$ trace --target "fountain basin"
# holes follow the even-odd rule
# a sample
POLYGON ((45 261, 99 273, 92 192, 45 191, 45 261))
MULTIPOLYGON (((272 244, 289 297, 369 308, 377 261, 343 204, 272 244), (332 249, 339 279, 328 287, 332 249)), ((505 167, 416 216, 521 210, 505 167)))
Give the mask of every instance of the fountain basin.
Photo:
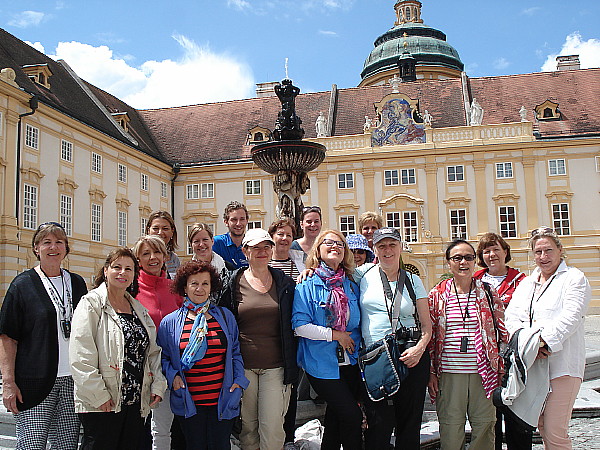
POLYGON ((275 175, 280 171, 293 171, 308 172, 316 169, 326 156, 326 147, 321 144, 309 141, 292 140, 284 141, 272 141, 256 145, 251 149, 252 159, 260 168, 269 173, 275 175))

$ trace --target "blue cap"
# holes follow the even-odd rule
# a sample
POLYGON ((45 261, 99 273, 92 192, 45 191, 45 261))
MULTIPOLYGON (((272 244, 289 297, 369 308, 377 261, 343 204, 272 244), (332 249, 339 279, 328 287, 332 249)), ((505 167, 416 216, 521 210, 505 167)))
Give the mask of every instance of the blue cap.
POLYGON ((351 234, 347 236, 346 235, 346 239, 348 246, 351 250, 360 249, 365 250, 367 254, 366 262, 371 262, 374 260, 375 256, 372 250, 369 248, 367 239, 363 235, 359 234, 351 234))

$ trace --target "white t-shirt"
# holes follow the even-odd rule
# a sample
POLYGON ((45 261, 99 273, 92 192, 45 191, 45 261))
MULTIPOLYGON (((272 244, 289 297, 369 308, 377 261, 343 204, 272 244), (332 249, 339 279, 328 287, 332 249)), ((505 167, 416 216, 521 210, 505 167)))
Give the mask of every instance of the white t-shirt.
MULTIPOLYGON (((55 302, 53 302, 56 312, 58 336, 58 366, 57 377, 70 376, 71 374, 69 358, 69 339, 67 339, 63 336, 61 324, 61 312, 55 302)), ((68 297, 72 299, 72 291, 71 278, 69 272, 62 270, 63 276, 62 280, 60 276, 52 277, 48 277, 51 282, 54 286, 56 290, 55 292, 47 292, 51 299, 55 298, 57 291, 60 297, 64 295, 64 303, 66 303, 68 297), (67 297, 67 289, 69 293, 67 297)))

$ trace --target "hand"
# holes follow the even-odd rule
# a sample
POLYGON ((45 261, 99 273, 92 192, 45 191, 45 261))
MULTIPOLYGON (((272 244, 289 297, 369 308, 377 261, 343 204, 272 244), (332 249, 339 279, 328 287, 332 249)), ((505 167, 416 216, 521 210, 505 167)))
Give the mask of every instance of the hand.
POLYGON ((424 351, 416 346, 414 346, 405 350, 402 354, 399 359, 409 368, 415 367, 419 362, 424 351))
POLYGON ((314 269, 304 269, 299 275, 296 280, 296 284, 300 284, 301 283, 312 276, 314 272, 314 269))
POLYGON ((17 385, 13 382, 8 382, 4 381, 3 386, 3 403, 7 410, 12 413, 15 414, 19 412, 17 406, 17 401, 22 403, 22 396, 20 390, 17 385))
POLYGON ((151 401, 149 406, 152 408, 152 407, 156 405, 162 401, 162 399, 159 395, 153 394, 151 396, 151 401))
POLYGON ((230 388, 230 392, 232 392, 236 389, 238 389, 236 388, 242 389, 240 385, 236 383, 234 383, 230 388))
POLYGON ((181 388, 185 388, 185 385, 181 377, 182 376, 176 375, 173 380, 172 386, 172 390, 177 390, 181 388))
POLYGON ((536 359, 544 359, 548 358, 549 355, 550 357, 551 352, 548 348, 544 347, 540 347, 542 348, 539 348, 538 353, 536 357, 536 359))
POLYGON ((99 407, 100 410, 104 412, 111 412, 115 406, 115 404, 112 399, 110 399, 99 407))
POLYGON ((430 380, 429 378, 428 389, 431 397, 437 397, 438 391, 439 393, 438 377, 434 374, 430 374, 430 380))
POLYGON ((349 352, 353 354, 355 345, 354 341, 350 335, 351 333, 346 331, 342 332, 342 331, 332 329, 332 340, 338 341, 342 348, 349 352))

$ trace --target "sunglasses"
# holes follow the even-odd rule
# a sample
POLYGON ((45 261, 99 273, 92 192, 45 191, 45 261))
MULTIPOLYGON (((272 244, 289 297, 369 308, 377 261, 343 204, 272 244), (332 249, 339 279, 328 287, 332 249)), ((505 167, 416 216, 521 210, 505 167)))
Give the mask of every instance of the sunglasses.
POLYGON ((344 247, 344 242, 330 239, 322 239, 324 240, 320 243, 325 245, 328 247, 332 247, 336 246, 342 248, 344 247))
POLYGON ((449 260, 451 260, 457 263, 460 263, 463 259, 468 262, 471 262, 475 260, 476 256, 471 254, 466 254, 468 255, 455 255, 450 257, 449 260))
POLYGON ((317 212, 317 213, 321 214, 321 208, 318 206, 309 206, 303 208, 303 213, 305 214, 309 212, 317 212))
POLYGON ((51 221, 40 224, 39 227, 38 225, 37 231, 40 231, 43 227, 50 226, 56 226, 62 229, 64 229, 63 225, 57 222, 51 221))
POLYGON ((555 231, 551 228, 546 226, 541 226, 531 231, 531 237, 534 237, 538 235, 556 235, 555 231))

